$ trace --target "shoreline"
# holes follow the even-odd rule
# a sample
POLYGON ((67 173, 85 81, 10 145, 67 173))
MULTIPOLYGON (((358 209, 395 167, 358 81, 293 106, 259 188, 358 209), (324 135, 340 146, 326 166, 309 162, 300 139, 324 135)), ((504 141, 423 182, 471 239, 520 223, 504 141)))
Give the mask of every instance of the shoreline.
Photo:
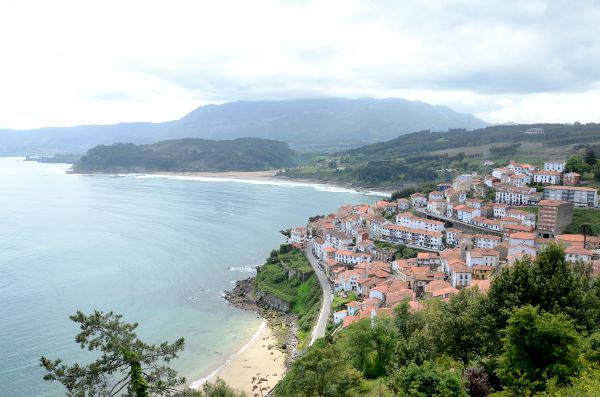
POLYGON ((228 385, 237 390, 242 391, 249 395, 253 395, 253 379, 266 378, 267 382, 263 383, 261 387, 274 387, 283 377, 286 371, 285 363, 286 355, 277 348, 277 339, 267 320, 263 319, 257 331, 247 343, 237 352, 228 358, 226 362, 202 378, 191 383, 190 388, 199 389, 207 382, 213 382, 220 378, 224 380, 228 385))
MULTIPOLYGON (((254 182, 266 184, 285 184, 293 186, 300 186, 315 187, 333 191, 343 189, 343 191, 351 191, 357 193, 376 196, 386 197, 390 197, 394 190, 386 188, 375 190, 368 188, 345 185, 325 183, 308 179, 297 179, 279 176, 276 175, 279 170, 271 170, 267 171, 234 171, 212 172, 152 172, 141 174, 136 173, 120 174, 118 175, 135 175, 139 177, 156 178, 164 177, 197 179, 201 180, 205 178, 225 181, 253 183, 254 182)), ((85 174, 88 175, 98 175, 96 174, 85 174)))

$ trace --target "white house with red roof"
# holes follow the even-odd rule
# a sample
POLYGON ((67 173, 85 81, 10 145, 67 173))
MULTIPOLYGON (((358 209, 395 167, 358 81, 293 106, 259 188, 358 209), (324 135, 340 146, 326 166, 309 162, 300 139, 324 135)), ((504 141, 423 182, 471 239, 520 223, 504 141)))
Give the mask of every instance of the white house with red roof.
POLYGON ((466 256, 466 265, 470 268, 477 265, 493 266, 497 266, 499 262, 499 252, 491 249, 475 249, 467 251, 466 256))
POLYGON ((305 248, 308 241, 308 233, 306 227, 297 227, 290 230, 290 234, 289 243, 296 248, 301 249, 305 248))
POLYGON ((561 181, 561 172, 555 171, 549 171, 543 170, 545 171, 536 171, 533 176, 533 182, 537 183, 546 184, 558 185, 561 181))

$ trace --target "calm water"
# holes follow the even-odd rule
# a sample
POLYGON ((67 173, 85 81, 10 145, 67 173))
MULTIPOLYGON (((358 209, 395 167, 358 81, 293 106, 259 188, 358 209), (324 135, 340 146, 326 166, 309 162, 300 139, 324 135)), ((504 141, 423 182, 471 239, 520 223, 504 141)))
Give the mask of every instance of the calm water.
POLYGON ((289 184, 258 184, 227 181, 133 176, 85 176, 64 174, 67 165, 40 164, 13 158, 0 158, 0 396, 54 396, 64 394, 62 388, 43 381, 38 361, 41 355, 85 362, 90 356, 72 341, 78 329, 67 317, 77 310, 111 310, 123 314, 126 321, 139 322, 138 335, 153 343, 185 336, 186 349, 174 366, 191 382, 215 368, 249 339, 260 322, 255 315, 229 307, 221 298, 221 291, 230 288, 235 280, 252 274, 248 267, 261 263, 282 240, 279 230, 304 223, 308 216, 331 211, 343 203, 373 202, 374 197, 347 191, 289 184))

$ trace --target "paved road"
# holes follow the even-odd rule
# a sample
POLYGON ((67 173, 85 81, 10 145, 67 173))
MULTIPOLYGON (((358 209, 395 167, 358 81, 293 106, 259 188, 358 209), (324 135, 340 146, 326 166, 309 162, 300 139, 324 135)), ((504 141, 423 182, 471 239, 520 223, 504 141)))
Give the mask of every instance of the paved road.
POLYGON ((333 294, 331 291, 331 286, 324 272, 319 268, 317 260, 312 253, 313 242, 311 240, 308 244, 305 250, 306 255, 310 262, 320 282, 323 293, 323 301, 317 322, 313 330, 311 339, 309 345, 312 345, 316 339, 323 337, 325 334, 327 324, 330 314, 331 306, 333 298, 333 294))

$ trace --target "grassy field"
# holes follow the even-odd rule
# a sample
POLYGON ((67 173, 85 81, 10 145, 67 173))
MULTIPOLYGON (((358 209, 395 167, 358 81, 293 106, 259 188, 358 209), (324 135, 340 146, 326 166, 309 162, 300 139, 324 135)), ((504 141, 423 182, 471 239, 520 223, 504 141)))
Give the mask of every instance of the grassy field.
POLYGON ((572 225, 567 228, 565 232, 568 233, 579 233, 579 228, 581 224, 585 223, 589 223, 592 227, 593 235, 598 236, 600 235, 600 209, 586 208, 575 208, 573 214, 573 221, 572 225))

